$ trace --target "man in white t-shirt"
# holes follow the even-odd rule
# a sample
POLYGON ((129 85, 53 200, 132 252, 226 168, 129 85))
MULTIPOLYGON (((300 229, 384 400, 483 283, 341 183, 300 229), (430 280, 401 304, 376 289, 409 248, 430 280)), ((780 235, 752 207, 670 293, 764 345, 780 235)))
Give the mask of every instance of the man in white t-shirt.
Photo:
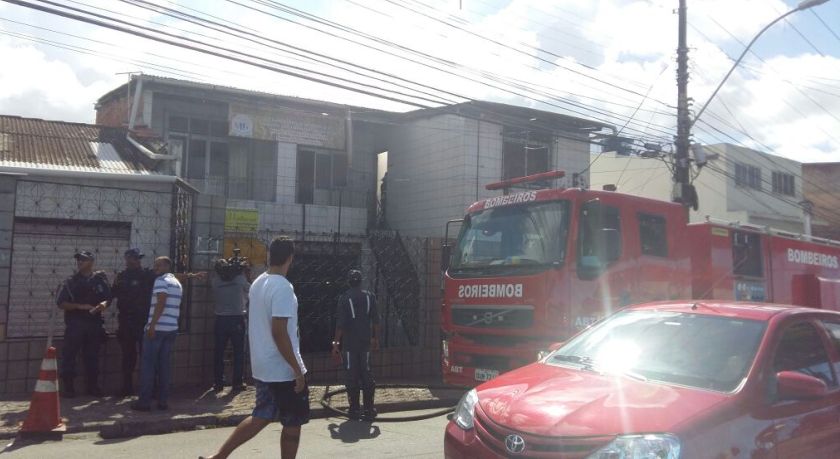
POLYGON ((306 371, 299 349, 297 302, 293 287, 285 277, 294 258, 294 244, 289 238, 275 238, 269 248, 269 269, 252 283, 249 294, 249 339, 252 371, 256 388, 256 405, 251 416, 242 421, 216 454, 209 458, 227 458, 235 449, 255 436, 272 421, 279 420, 283 426, 281 437, 281 458, 294 459, 299 445, 301 426, 309 421, 309 390, 304 377, 306 371))

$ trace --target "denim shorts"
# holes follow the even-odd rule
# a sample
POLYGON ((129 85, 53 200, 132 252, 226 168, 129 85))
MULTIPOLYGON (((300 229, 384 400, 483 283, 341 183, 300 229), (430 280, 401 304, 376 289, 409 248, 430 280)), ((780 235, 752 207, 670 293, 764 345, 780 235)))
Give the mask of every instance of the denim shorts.
POLYGON ((307 383, 302 392, 298 393, 294 391, 295 381, 266 383, 255 379, 256 397, 256 404, 252 413, 253 417, 270 421, 279 421, 282 425, 291 427, 300 426, 309 422, 310 415, 309 396, 309 388, 307 383))

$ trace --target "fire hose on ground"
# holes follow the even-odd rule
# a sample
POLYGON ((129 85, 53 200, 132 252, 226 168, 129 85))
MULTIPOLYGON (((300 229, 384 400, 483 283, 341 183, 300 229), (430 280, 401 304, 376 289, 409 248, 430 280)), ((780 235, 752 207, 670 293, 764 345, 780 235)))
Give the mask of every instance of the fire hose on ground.
MULTIPOLYGON (((421 415, 391 417, 385 416, 377 416, 375 422, 408 422, 429 419, 449 414, 454 412, 455 406, 428 413, 420 414, 421 415)), ((332 406, 330 403, 332 397, 346 392, 346 388, 330 390, 330 386, 326 386, 323 396, 319 402, 325 409, 338 415, 349 419, 349 414, 345 411, 332 406)), ((386 384, 376 385, 377 389, 433 389, 437 388, 444 389, 453 389, 450 387, 435 387, 427 385, 386 384)))

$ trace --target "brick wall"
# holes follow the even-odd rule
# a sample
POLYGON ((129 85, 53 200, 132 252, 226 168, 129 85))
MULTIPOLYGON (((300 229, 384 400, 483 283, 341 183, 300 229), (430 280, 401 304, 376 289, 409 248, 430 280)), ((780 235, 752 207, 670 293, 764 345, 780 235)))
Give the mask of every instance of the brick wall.
POLYGON ((127 119, 129 107, 128 97, 123 96, 118 98, 112 99, 104 104, 96 107, 96 124, 100 125, 116 127, 122 127, 127 126, 127 119))

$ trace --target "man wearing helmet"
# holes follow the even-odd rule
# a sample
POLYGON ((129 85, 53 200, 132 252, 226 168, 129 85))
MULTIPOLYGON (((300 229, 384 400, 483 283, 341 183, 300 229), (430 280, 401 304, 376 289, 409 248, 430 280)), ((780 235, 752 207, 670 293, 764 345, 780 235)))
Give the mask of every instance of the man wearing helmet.
POLYGON ((378 350, 379 317, 377 312, 375 295, 361 288, 362 275, 359 270, 353 269, 348 272, 349 289, 339 298, 337 310, 336 330, 332 344, 332 353, 336 355, 341 354, 346 375, 346 388, 350 406, 349 415, 352 420, 362 418, 367 421, 372 421, 376 416, 374 405, 375 382, 370 369, 370 352, 378 350), (364 414, 360 410, 360 388, 363 393, 364 403, 364 414))

